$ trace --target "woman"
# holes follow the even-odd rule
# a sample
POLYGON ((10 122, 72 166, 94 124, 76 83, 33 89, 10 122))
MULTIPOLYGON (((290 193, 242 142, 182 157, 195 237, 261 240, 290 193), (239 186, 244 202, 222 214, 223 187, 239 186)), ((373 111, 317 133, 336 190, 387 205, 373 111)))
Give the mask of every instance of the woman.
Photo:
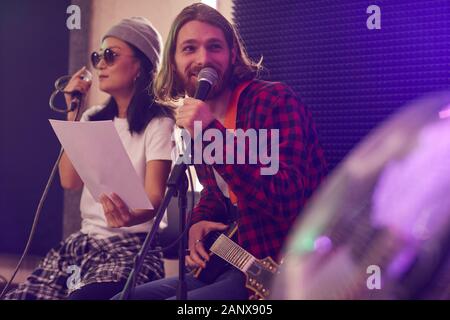
MULTIPOLYGON (((93 65, 98 71, 100 89, 111 96, 106 105, 89 108, 83 115, 80 121, 112 120, 135 169, 144 184, 147 195, 155 209, 151 210, 129 210, 117 194, 102 195, 98 203, 83 185, 83 183, 66 154, 62 156, 59 166, 61 184, 66 189, 83 189, 80 207, 82 218, 82 229, 71 235, 57 247, 51 250, 37 268, 28 278, 26 282, 7 295, 7 299, 108 299, 121 291, 133 266, 134 258, 151 226, 154 215, 163 198, 166 181, 170 171, 172 143, 171 136, 174 123, 171 110, 164 106, 155 103, 150 89, 159 61, 161 44, 160 35, 145 18, 132 18, 122 20, 119 24, 111 28, 103 38, 100 52, 94 52, 91 57, 93 65)), ((164 274, 161 255, 153 254, 146 257, 144 268, 137 278, 137 283, 143 283, 162 278, 164 274)), ((66 88, 66 92, 78 91, 85 95, 90 87, 91 83, 81 78, 86 68, 82 67, 71 79, 66 88)), ((69 121, 75 120, 77 110, 69 113, 67 117, 69 121)), ((67 93, 66 100, 68 107, 71 102, 71 97, 67 93)))

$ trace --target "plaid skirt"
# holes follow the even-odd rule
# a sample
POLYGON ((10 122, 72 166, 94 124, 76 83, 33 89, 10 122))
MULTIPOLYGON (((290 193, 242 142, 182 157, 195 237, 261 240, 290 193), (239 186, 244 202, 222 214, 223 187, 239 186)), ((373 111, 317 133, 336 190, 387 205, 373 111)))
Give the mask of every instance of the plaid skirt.
MULTIPOLYGON (((74 291, 86 285, 94 283, 115 282, 126 281, 134 265, 134 258, 139 251, 146 235, 142 234, 128 234, 115 236, 103 239, 97 239, 80 232, 73 234, 50 251, 28 278, 26 282, 20 285, 5 296, 5 300, 24 300, 47 299, 58 300, 65 299, 74 291)), ((162 253, 147 255, 141 271, 136 280, 136 285, 163 278, 164 272, 162 253)))

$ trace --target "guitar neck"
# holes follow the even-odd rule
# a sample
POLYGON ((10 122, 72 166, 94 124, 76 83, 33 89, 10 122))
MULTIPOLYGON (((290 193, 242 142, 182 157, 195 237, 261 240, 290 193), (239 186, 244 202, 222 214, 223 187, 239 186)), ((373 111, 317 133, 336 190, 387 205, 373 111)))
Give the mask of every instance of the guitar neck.
POLYGON ((252 255, 229 238, 223 234, 221 234, 211 247, 210 251, 219 256, 226 261, 238 269, 245 273, 250 267, 257 259, 252 255))

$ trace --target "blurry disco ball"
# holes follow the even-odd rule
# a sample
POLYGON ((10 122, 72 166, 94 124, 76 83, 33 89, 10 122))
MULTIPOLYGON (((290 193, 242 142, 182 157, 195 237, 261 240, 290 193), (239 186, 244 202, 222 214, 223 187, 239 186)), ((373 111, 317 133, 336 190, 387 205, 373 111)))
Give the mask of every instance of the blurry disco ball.
POLYGON ((364 141, 352 151, 315 194, 294 226, 288 239, 280 272, 274 279, 271 299, 450 299, 450 93, 437 93, 418 100, 407 106, 376 130, 364 141))

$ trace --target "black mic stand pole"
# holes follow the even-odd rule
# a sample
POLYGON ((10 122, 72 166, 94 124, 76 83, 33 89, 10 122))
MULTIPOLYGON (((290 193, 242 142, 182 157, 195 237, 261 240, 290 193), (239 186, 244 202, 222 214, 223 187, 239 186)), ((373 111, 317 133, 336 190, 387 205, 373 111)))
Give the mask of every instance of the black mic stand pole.
MULTIPOLYGON (((176 164, 172 170, 167 183, 168 188, 161 204, 156 214, 153 226, 146 238, 139 252, 135 258, 135 265, 128 278, 124 288, 120 297, 121 300, 126 300, 128 299, 132 289, 134 288, 137 277, 142 267, 145 257, 150 249, 150 245, 155 237, 157 230, 172 197, 179 196, 180 221, 180 232, 183 232, 185 227, 187 200, 188 181, 185 173, 188 166, 180 160, 181 163, 176 164)), ((180 241, 179 254, 179 275, 180 281, 177 293, 177 298, 186 300, 185 265, 184 267, 185 260, 187 237, 187 232, 180 241)))
POLYGON ((186 164, 183 163, 175 166, 172 174, 167 183, 169 187, 177 188, 178 194, 179 218, 179 231, 182 236, 179 243, 179 279, 176 296, 177 300, 187 300, 187 287, 185 278, 186 272, 185 261, 185 257, 187 250, 188 233, 184 231, 186 227, 186 217, 187 199, 188 183, 185 172, 187 168, 186 164))

